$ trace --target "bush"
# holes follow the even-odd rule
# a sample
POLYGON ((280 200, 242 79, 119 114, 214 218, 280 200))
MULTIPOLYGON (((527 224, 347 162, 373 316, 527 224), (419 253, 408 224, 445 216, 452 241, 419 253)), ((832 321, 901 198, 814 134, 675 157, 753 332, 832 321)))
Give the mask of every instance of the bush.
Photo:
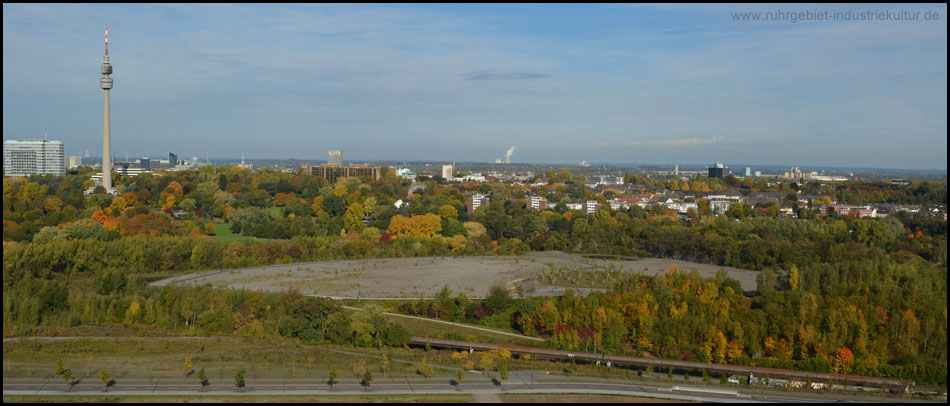
POLYGON ((301 341, 308 342, 312 343, 317 341, 321 338, 319 335, 319 331, 313 328, 307 328, 299 332, 298 337, 301 341))

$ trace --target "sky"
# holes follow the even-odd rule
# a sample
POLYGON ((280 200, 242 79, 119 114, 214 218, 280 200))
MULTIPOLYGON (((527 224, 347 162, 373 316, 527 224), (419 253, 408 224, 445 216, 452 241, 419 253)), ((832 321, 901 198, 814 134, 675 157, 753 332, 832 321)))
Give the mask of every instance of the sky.
POLYGON ((103 91, 99 87, 105 25, 109 25, 114 87, 110 92, 112 149, 117 158, 166 155, 170 151, 182 156, 325 160, 329 149, 343 148, 345 160, 411 160, 495 162, 514 144, 513 163, 541 163, 710 164, 862 167, 947 170, 947 5, 603 5, 437 5, 375 5, 3 4, 3 139, 44 138, 65 142, 67 155, 101 156, 103 91), (791 12, 841 12, 839 20, 791 20, 791 12), (734 12, 785 13, 778 21, 741 21, 734 12), (858 12, 892 12, 892 20, 855 21, 858 12), (916 21, 893 21, 901 12, 918 13, 916 21))

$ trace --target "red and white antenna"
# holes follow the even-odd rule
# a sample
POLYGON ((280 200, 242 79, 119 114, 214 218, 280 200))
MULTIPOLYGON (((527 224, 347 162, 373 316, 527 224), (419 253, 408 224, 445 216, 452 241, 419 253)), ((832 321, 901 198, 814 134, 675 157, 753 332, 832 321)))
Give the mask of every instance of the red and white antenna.
POLYGON ((108 26, 106 26, 105 29, 105 55, 108 55, 108 26))

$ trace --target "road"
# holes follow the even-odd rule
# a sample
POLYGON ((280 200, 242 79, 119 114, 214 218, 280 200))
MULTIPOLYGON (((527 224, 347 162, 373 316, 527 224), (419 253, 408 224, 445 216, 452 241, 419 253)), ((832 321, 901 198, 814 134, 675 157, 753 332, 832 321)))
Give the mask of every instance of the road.
MULTIPOLYGON (((352 378, 340 378, 331 391, 325 380, 279 379, 248 381, 245 389, 239 393, 235 391, 233 380, 213 381, 202 393, 197 379, 131 378, 119 380, 108 392, 113 395, 176 395, 180 396, 235 395, 294 395, 419 394, 450 394, 459 393, 482 394, 517 393, 578 393, 638 396, 687 401, 741 403, 762 402, 830 402, 841 399, 851 402, 883 402, 908 401, 904 398, 877 396, 784 392, 734 387, 704 387, 699 384, 640 381, 549 375, 539 372, 511 372, 509 379, 502 384, 493 383, 490 378, 480 373, 468 373, 456 390, 447 377, 425 379, 420 377, 380 376, 364 389, 357 380, 352 378)), ((3 395, 103 395, 103 385, 96 378, 85 379, 70 391, 66 392, 68 386, 59 378, 5 378, 3 384, 3 395)))

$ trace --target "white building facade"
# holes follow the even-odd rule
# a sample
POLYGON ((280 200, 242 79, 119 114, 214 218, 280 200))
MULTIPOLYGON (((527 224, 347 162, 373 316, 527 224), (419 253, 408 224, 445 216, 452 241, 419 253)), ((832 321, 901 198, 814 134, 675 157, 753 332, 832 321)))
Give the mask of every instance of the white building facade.
POLYGON ((82 156, 76 155, 78 156, 69 156, 68 159, 68 169, 74 169, 82 167, 82 156))
POLYGON ((27 176, 35 174, 43 175, 50 174, 59 176, 65 175, 66 165, 63 141, 35 140, 9 140, 4 142, 4 172, 6 176, 27 176))

